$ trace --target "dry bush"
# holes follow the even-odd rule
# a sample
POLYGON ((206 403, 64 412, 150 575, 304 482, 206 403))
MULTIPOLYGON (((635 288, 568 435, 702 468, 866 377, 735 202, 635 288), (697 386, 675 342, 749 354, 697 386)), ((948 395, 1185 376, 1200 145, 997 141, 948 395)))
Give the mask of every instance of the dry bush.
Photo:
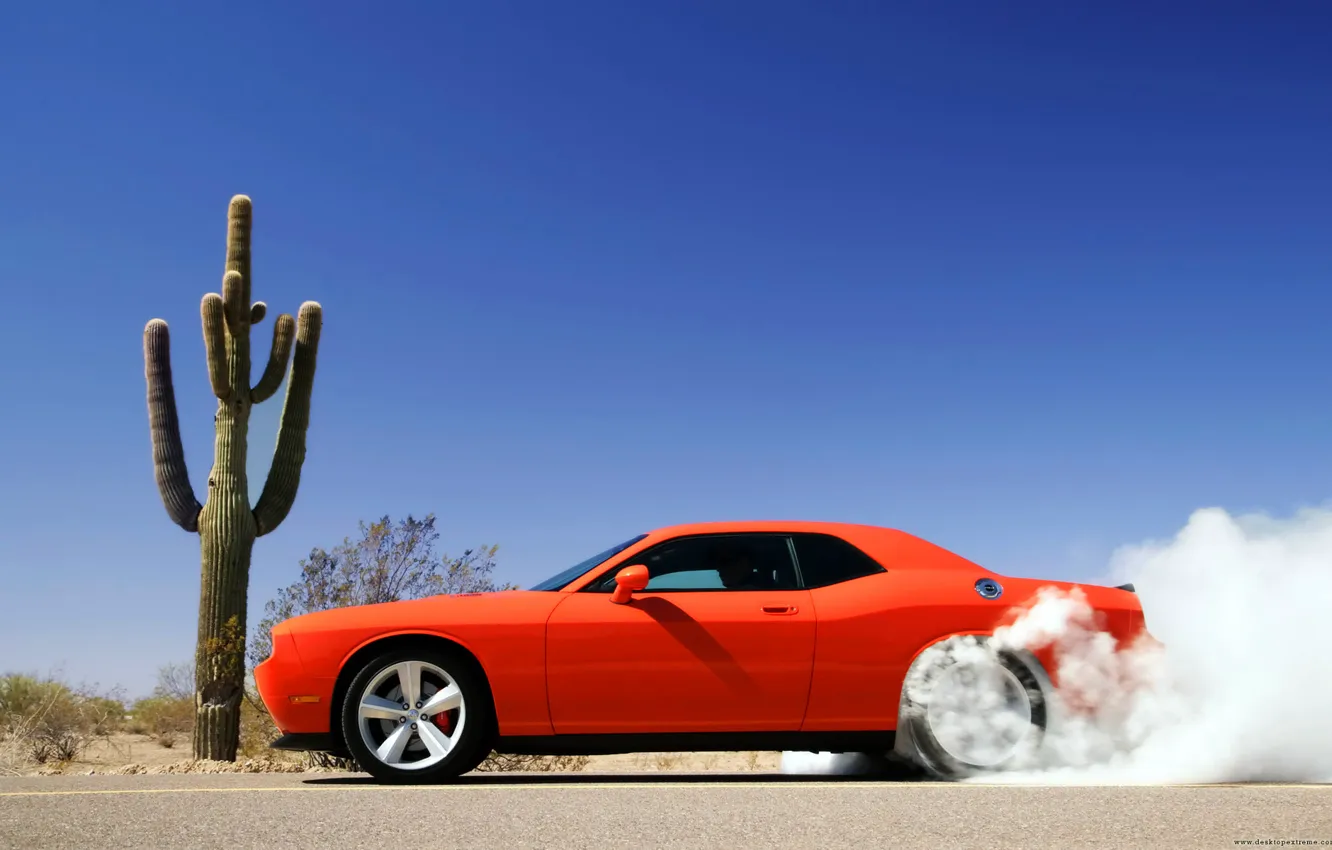
POLYGON ((246 757, 253 761, 284 765, 295 760, 306 769, 325 771, 354 771, 358 769, 353 760, 319 752, 294 753, 273 750, 268 747, 281 734, 254 687, 247 687, 245 698, 242 705, 239 756, 246 757))
POLYGON ((259 761, 248 759, 239 759, 233 762, 206 760, 185 759, 174 763, 153 765, 134 763, 123 764, 104 771, 104 775, 148 775, 241 773, 250 774, 301 773, 307 770, 304 766, 294 762, 259 761))
POLYGON ((348 771, 352 772, 359 771, 359 767, 353 759, 337 756, 322 752, 305 752, 302 761, 308 769, 335 771, 348 771))
POLYGON ((241 705, 240 734, 237 759, 247 759, 254 762, 286 765, 300 762, 309 767, 337 769, 336 760, 312 758, 313 754, 297 753, 271 749, 269 745, 279 737, 281 733, 254 688, 248 688, 241 705))
POLYGON ((582 771, 590 761, 589 756, 547 756, 512 754, 504 754, 493 752, 475 769, 479 772, 575 772, 582 771))
POLYGON ((20 775, 31 762, 28 750, 28 743, 33 721, 31 718, 13 717, 12 718, 0 720, 0 775, 20 775))
POLYGON ((268 745, 280 736, 280 732, 257 694, 247 690, 240 707, 240 729, 237 758, 269 759, 278 751, 271 750, 268 745))
POLYGON ((21 674, 8 674, 0 678, 0 759, 6 772, 17 772, 24 765, 34 763, 41 765, 63 764, 79 758, 95 740, 108 737, 123 725, 125 710, 123 702, 109 695, 99 695, 88 687, 72 688, 52 676, 44 678, 21 674))
POLYGON ((158 680, 151 695, 136 702, 133 707, 131 718, 127 726, 127 731, 149 737, 162 747, 170 749, 182 744, 191 746, 196 712, 194 688, 194 670, 192 662, 167 664, 158 669, 158 680))
POLYGON ((637 754, 634 759, 635 766, 641 770, 674 771, 685 769, 707 771, 717 770, 725 761, 727 770, 758 770, 764 753, 757 751, 715 752, 706 751, 695 753, 663 752, 637 754), (736 759, 742 762, 742 766, 730 767, 736 759))
MULTIPOLYGON (((192 750, 196 712, 193 665, 182 663, 159 667, 158 681, 152 695, 135 703, 128 730, 136 734, 146 735, 165 748, 180 746, 185 750, 192 750)), ((275 762, 292 760, 289 754, 269 749, 269 744, 281 734, 252 686, 247 688, 240 705, 240 731, 237 756, 238 761, 257 762, 275 762)))
MULTIPOLYGON (((677 769, 683 764, 684 758, 683 754, 672 752, 657 752, 655 753, 639 753, 634 756, 634 763, 638 769, 652 769, 660 771, 668 771, 677 769)), ((711 754, 715 757, 713 763, 720 758, 720 754, 711 754)))
MULTIPOLYGON (((192 750, 196 711, 193 665, 187 662, 166 665, 158 669, 158 682, 151 696, 140 700, 134 705, 131 719, 127 727, 129 731, 150 737, 162 747, 192 750)), ((280 734, 256 692, 248 687, 240 704, 240 731, 237 756, 238 760, 262 761, 280 759, 281 755, 267 747, 280 734)))
POLYGON ((181 700, 192 701, 195 695, 194 666, 192 662, 170 663, 158 669, 158 680, 153 695, 169 697, 181 700))
POLYGON ((127 725, 128 731, 150 737, 163 748, 174 748, 177 744, 190 742, 195 718, 194 698, 159 695, 138 700, 132 708, 131 719, 127 725))

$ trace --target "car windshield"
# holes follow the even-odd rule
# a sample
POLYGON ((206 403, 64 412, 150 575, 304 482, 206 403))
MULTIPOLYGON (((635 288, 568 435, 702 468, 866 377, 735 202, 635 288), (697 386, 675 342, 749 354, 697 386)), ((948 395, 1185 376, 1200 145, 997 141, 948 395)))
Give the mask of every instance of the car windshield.
POLYGON ((593 556, 529 588, 534 591, 558 591, 575 579, 645 538, 647 534, 641 534, 593 556))

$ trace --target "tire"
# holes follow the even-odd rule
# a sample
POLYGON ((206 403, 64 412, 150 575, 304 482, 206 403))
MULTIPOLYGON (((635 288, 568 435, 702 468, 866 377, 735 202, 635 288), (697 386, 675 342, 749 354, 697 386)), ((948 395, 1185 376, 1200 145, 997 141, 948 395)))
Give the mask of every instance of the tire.
POLYGON ((1047 699, 1041 680, 1023 658, 1008 650, 996 650, 982 637, 957 635, 927 649, 909 671, 903 693, 899 735, 905 730, 910 743, 904 741, 909 757, 934 778, 950 781, 1024 767, 1033 763, 1043 741, 1047 723, 1047 699))
POLYGON ((352 757, 361 769, 383 783, 429 783, 454 779, 475 769, 491 751, 495 721, 488 685, 477 665, 460 652, 451 652, 432 647, 406 647, 389 651, 366 662, 350 682, 342 709, 343 736, 352 757), (402 673, 413 679, 419 698, 411 703, 402 700, 402 673), (442 692, 453 694, 440 711, 428 715, 431 697, 442 692), (368 699, 374 705, 363 713, 362 704, 368 699), (384 758, 375 751, 386 744, 384 758), (417 703, 428 712, 418 712, 417 703))

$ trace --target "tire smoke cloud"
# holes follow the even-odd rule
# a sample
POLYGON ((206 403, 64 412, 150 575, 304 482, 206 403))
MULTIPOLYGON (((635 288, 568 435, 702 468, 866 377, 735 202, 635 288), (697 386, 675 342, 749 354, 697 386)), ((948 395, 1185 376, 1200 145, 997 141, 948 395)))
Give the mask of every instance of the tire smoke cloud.
MULTIPOLYGON (((1309 508, 1283 519, 1263 514, 1232 515, 1216 507, 1196 511, 1172 539, 1122 547, 1113 554, 1104 584, 1134 583, 1153 640, 1122 647, 1097 627, 1082 594, 1043 590, 1037 603, 993 638, 996 647, 1036 647, 1054 644, 1060 689, 1051 699, 1052 718, 1035 756, 1002 771, 980 773, 965 781, 990 783, 1157 784, 1265 781, 1332 782, 1332 655, 1327 648, 1327 623, 1332 620, 1332 510, 1309 508)), ((785 752, 783 773, 861 773, 867 769, 864 756, 785 752)), ((993 695, 976 693, 978 702, 993 695)))

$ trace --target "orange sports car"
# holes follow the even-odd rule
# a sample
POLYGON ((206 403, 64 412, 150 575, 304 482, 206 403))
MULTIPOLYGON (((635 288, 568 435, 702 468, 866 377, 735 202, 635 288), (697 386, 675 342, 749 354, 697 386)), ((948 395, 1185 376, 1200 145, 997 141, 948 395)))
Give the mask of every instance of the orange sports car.
POLYGON ((968 750, 965 736, 943 734, 943 722, 930 710, 915 710, 904 683, 921 672, 937 688, 951 667, 966 668, 962 653, 924 652, 958 641, 983 642, 1043 587, 1080 588, 1106 630, 1123 644, 1145 629, 1142 609, 1130 585, 1117 588, 1001 576, 903 531, 865 525, 807 522, 726 522, 667 527, 633 537, 524 590, 451 595, 315 612, 284 621, 272 630, 272 654, 255 669, 256 684, 282 734, 272 747, 347 755, 380 781, 434 782, 470 772, 490 753, 559 754, 742 750, 854 752, 910 759, 939 777, 952 778, 1004 766, 1046 729, 1048 697, 1057 684, 1051 659, 1038 651, 994 651, 989 674, 1006 687, 1004 698, 985 708, 974 701, 952 706, 954 727, 960 711, 1018 719, 1008 744, 968 750))

